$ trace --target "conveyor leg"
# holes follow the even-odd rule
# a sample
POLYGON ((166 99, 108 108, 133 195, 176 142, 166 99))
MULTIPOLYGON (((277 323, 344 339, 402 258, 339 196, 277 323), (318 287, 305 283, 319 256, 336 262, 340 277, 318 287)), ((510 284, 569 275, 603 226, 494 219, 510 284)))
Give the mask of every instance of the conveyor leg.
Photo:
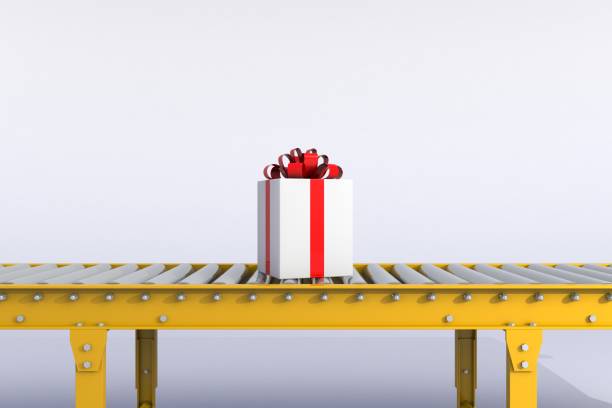
POLYGON ((477 367, 476 346, 476 340, 477 334, 476 330, 455 330, 455 385, 457 389, 457 408, 472 408, 476 406, 476 371, 477 367))
POLYGON ((136 373, 137 405, 138 408, 154 408, 156 403, 155 399, 156 395, 157 379, 157 330, 136 330, 136 373))
POLYGON ((542 341, 542 330, 536 329, 507 329, 506 334, 507 358, 507 386, 506 395, 508 408, 537 408, 537 370, 538 358, 542 341))
POLYGON ((76 370, 75 399, 75 408, 106 408, 106 352, 107 330, 99 329, 75 329, 70 331, 70 342, 74 357, 76 370))

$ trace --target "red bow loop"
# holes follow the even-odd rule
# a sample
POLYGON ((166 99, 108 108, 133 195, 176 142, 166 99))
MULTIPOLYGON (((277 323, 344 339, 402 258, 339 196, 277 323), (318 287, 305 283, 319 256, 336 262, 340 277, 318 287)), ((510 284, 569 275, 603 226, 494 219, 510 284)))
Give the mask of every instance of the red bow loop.
POLYGON ((278 164, 270 164, 264 168, 264 176, 266 179, 289 178, 326 179, 338 179, 342 177, 343 173, 341 166, 329 163, 328 155, 319 155, 316 148, 312 148, 302 152, 300 148, 294 148, 287 154, 283 154, 278 157, 278 164))

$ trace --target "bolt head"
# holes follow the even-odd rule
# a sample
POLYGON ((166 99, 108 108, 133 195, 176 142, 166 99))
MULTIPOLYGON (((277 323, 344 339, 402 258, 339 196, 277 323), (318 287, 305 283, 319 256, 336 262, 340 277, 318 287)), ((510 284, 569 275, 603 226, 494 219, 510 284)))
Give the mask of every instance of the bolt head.
POLYGON ((498 299, 501 301, 507 301, 508 299, 508 295, 505 293, 501 293, 498 295, 498 299))
POLYGON ((530 366, 529 365, 528 361, 521 361, 520 364, 520 368, 522 369, 526 369, 530 366))
POLYGON ((529 325, 531 327, 535 327, 537 326, 536 322, 529 322, 528 326, 529 325))
POLYGON ((85 361, 82 363, 82 367, 86 369, 90 369, 92 367, 92 363, 89 361, 85 361))
POLYGON ((322 293, 320 296, 320 300, 322 301, 326 301, 330 298, 329 297, 327 293, 322 293))
POLYGON ((544 295, 540 293, 536 293, 534 296, 534 299, 537 301, 543 301, 544 299, 544 295))
POLYGON ((0 301, 6 301, 7 299, 7 295, 3 293, 0 293, 0 301))
POLYGON ((365 297, 362 293, 358 293, 357 295, 356 293, 356 300, 358 301, 362 301, 366 298, 365 297))
POLYGON ((82 350, 85 352, 88 352, 92 350, 92 345, 88 343, 87 343, 82 346, 82 350))
POLYGON ((33 295, 33 300, 37 302, 42 300, 43 299, 43 295, 41 293, 37 293, 33 295))
POLYGON ((464 293, 463 297, 464 301, 471 301, 472 299, 472 294, 470 293, 464 293))
POLYGON ((25 316, 20 314, 21 315, 17 315, 15 319, 17 321, 15 322, 21 323, 25 321, 25 316))
POLYGON ((148 375, 150 373, 149 369, 144 369, 143 372, 143 374, 148 375))
POLYGON ((289 301, 293 300, 293 295, 290 293, 286 293, 284 297, 285 301, 289 301))
POLYGON ((186 299, 186 295, 183 293, 178 293, 176 296, 177 301, 181 302, 185 300, 186 299))
POLYGON ((468 375, 469 373, 469 369, 465 369, 462 371, 464 375, 468 375))
MULTIPOLYGON (((212 297, 213 301, 220 301, 222 298, 221 294, 219 293, 214 293, 212 297)), ((253 295, 250 295, 248 299, 252 301, 256 299, 251 297, 253 297, 253 295)))
POLYGON ((391 295, 392 300, 395 301, 399 301, 400 299, 400 294, 396 293, 395 293, 391 295))
POLYGON ((82 327, 83 325, 83 323, 82 322, 79 322, 75 323, 75 326, 78 327, 82 327))
POLYGON ((520 345, 520 350, 524 352, 528 351, 529 349, 529 345, 525 343, 524 343, 520 345))
POLYGON ((444 317, 444 320, 446 323, 450 323, 454 321, 454 317, 453 316, 449 314, 444 317))
POLYGON ((146 293, 141 294, 141 297, 140 297, 142 301, 146 301, 150 300, 151 297, 150 294, 146 293))
POLYGON ((249 301, 256 301, 257 297, 258 296, 254 293, 253 293, 249 295, 249 301))
POLYGON ((591 314, 587 317, 587 321, 591 323, 593 323, 597 321, 597 316, 595 314, 591 314))
POLYGON ((612 301, 612 294, 611 292, 607 292, 605 296, 607 301, 612 301))
POLYGON ((580 299, 580 295, 577 293, 575 292, 570 294, 570 300, 573 301, 579 301, 580 299))
POLYGON ((516 324, 513 322, 509 322, 508 321, 507 326, 512 327, 514 327, 516 324))
POLYGON ((104 327, 105 325, 105 323, 104 322, 101 322, 97 323, 97 326, 100 327, 104 327))
POLYGON ((107 293, 105 296, 105 300, 108 301, 113 301, 114 299, 114 294, 112 293, 107 293))
POLYGON ((159 317, 159 321, 160 323, 164 323, 168 321, 168 316, 166 315, 160 315, 159 317))
POLYGON ((430 301, 435 301, 436 299, 436 294, 434 293, 431 293, 427 294, 427 300, 430 301))
POLYGON ((79 295, 75 293, 69 295, 69 300, 75 302, 73 301, 77 301, 79 299, 79 295))

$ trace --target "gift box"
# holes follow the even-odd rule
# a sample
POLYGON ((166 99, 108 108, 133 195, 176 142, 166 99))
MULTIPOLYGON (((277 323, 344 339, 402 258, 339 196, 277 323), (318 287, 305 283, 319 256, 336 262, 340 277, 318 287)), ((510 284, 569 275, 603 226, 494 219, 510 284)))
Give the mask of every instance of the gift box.
POLYGON ((353 189, 351 180, 341 179, 342 171, 340 167, 329 163, 326 156, 317 154, 315 149, 311 149, 303 153, 298 149, 294 149, 287 155, 279 156, 279 164, 267 166, 264 171, 267 180, 258 182, 258 268, 261 272, 280 279, 317 278, 353 275, 353 189))

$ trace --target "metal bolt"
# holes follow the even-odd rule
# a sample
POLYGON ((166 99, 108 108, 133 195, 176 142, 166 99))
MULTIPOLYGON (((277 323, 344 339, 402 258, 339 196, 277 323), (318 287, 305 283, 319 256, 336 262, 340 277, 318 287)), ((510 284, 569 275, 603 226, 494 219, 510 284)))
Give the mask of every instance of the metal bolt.
POLYGON ((105 296, 105 300, 107 301, 111 301, 114 300, 114 294, 112 293, 107 293, 105 296))
POLYGON ((574 292, 570 294, 570 300, 573 301, 579 301, 580 299, 580 295, 576 292, 574 292))
POLYGON ((435 301, 436 299, 436 294, 434 293, 431 293, 427 294, 427 300, 430 301, 435 301))
POLYGON ((17 315, 15 320, 16 320, 17 323, 21 323, 25 321, 25 316, 20 314, 21 315, 17 315))
POLYGON ((251 293, 249 296, 249 301, 253 301, 252 302, 256 300, 257 299, 257 295, 255 293, 251 293))
POLYGON ((611 292, 607 292, 605 296, 607 301, 612 301, 612 294, 611 292))
POLYGON ((92 363, 89 361, 85 361, 82 363, 82 367, 86 369, 90 369, 92 367, 92 363))
POLYGON ((534 294, 534 299, 537 301, 543 301, 544 299, 544 295, 538 292, 539 293, 534 294))
POLYGON ((516 326, 515 325, 515 323, 513 322, 509 322, 508 321, 507 326, 512 327, 516 326))
POLYGON ((400 299, 400 294, 396 293, 395 293, 391 295, 392 300, 395 301, 399 301, 400 299))
POLYGON ((528 361, 521 361, 520 364, 520 368, 522 369, 526 369, 530 366, 529 365, 528 361))
POLYGON ((327 301, 329 298, 327 293, 322 293, 320 296, 320 300, 323 301, 327 301))
POLYGON ((529 349, 529 345, 525 343, 524 343, 520 345, 520 350, 524 352, 528 351, 529 349))
POLYGON ((450 323, 454 321, 454 317, 453 316, 449 314, 444 317, 444 320, 446 323, 450 323))
POLYGON ((498 299, 501 301, 506 301, 508 300, 508 296, 507 294, 502 292, 498 294, 498 299))
POLYGON ((148 375, 150 373, 149 369, 144 369, 143 372, 143 374, 148 375))
POLYGON ((472 294, 470 293, 464 293, 463 296, 464 301, 471 301, 472 299, 472 294))
POLYGON ((181 302, 185 300, 186 299, 186 295, 183 293, 178 293, 176 296, 177 301, 181 302))
POLYGON ((597 316, 594 314, 590 314, 587 318, 588 322, 593 323, 597 321, 597 316))
POLYGON ((4 301, 7 300, 7 295, 4 293, 0 293, 0 301, 4 301))
POLYGON ((79 299, 79 295, 75 293, 73 293, 69 295, 69 300, 75 302, 73 301, 77 301, 79 299))
POLYGON ((79 322, 75 323, 75 326, 78 327, 82 327, 83 325, 83 323, 82 322, 79 322))
POLYGON ((285 301, 289 301, 293 300, 293 295, 290 293, 286 293, 284 297, 285 301))
POLYGON ((168 321, 168 316, 166 315, 160 315, 159 317, 159 321, 162 323, 164 323, 168 321))
POLYGON ((37 293, 33 295, 33 300, 37 302, 42 300, 43 299, 43 295, 41 293, 37 293))
POLYGON ((104 327, 105 325, 105 323, 104 322, 100 322, 96 325, 99 327, 104 327))
POLYGON ((468 375, 469 373, 469 369, 464 369, 463 372, 464 375, 468 375))
POLYGON ((358 293, 357 295, 356 293, 356 300, 358 301, 362 301, 366 298, 365 297, 362 293, 358 293))
POLYGON ((151 297, 150 294, 146 293, 141 294, 141 297, 140 297, 142 301, 146 301, 150 300, 151 297))
POLYGON ((529 322, 528 326, 529 325, 531 327, 535 327, 537 326, 536 322, 529 322))
POLYGON ((92 345, 88 343, 87 343, 82 346, 82 350, 85 352, 88 352, 92 350, 92 345))
MULTIPOLYGON (((213 293, 212 299, 215 301, 220 301, 221 299, 222 298, 220 293, 215 293, 214 295, 213 293)), ((252 296, 249 296, 249 300, 254 301, 256 297, 254 295, 250 295, 252 296)))

